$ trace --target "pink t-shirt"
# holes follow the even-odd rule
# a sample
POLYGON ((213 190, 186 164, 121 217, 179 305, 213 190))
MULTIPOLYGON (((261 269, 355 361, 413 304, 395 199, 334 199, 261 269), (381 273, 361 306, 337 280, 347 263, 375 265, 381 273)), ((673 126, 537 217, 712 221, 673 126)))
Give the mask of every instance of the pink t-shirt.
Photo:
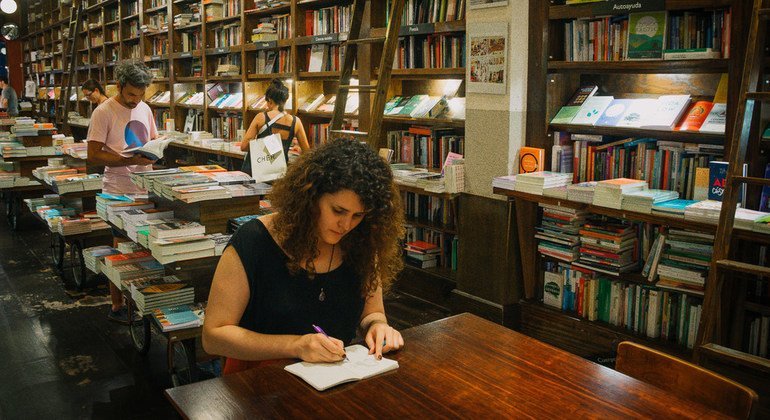
MULTIPOLYGON (((130 148, 139 147, 158 136, 154 118, 150 108, 145 102, 140 102, 136 108, 130 109, 120 104, 113 96, 100 105, 93 111, 87 137, 89 141, 104 143, 103 150, 113 154, 128 157, 122 154, 123 150, 130 148)), ((139 188, 130 180, 130 173, 135 172, 152 170, 151 165, 130 165, 132 166, 105 167, 103 182, 103 192, 117 194, 125 194, 146 193, 146 191, 139 188)))

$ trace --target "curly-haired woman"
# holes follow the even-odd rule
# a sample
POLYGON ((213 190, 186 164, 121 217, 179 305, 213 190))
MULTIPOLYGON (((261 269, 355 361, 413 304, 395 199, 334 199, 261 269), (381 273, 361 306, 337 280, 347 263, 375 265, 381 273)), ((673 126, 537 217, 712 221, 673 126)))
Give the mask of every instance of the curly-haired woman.
POLYGON ((403 219, 399 195, 388 164, 366 145, 353 141, 335 140, 303 155, 274 186, 270 201, 277 212, 245 224, 236 233, 222 256, 214 276, 208 303, 202 343, 207 352, 226 356, 225 374, 256 365, 252 362, 293 357, 314 362, 339 362, 344 356, 344 345, 355 338, 357 328, 362 333, 371 353, 380 358, 383 353, 399 349, 404 343, 400 333, 388 325, 384 312, 383 295, 402 267, 401 252, 398 241, 403 235, 403 219), (329 336, 314 332, 313 325, 321 326, 329 336))

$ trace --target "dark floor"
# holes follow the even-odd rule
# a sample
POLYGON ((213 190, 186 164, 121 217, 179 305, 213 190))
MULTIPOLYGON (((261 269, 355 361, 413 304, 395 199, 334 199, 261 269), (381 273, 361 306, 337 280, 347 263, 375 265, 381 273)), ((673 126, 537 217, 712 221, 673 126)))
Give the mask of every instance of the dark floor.
MULTIPOLYGON (((139 418, 176 418, 175 412, 162 396, 162 390, 173 385, 166 370, 164 339, 154 334, 150 353, 144 358, 134 350, 126 327, 106 321, 106 313, 109 300, 105 281, 80 293, 70 288, 52 265, 48 230, 26 213, 20 220, 18 232, 11 232, 4 218, 0 216, 0 378, 0 419, 139 418)), ((448 315, 445 311, 407 295, 395 293, 385 303, 392 324, 400 329, 432 321, 448 315)))

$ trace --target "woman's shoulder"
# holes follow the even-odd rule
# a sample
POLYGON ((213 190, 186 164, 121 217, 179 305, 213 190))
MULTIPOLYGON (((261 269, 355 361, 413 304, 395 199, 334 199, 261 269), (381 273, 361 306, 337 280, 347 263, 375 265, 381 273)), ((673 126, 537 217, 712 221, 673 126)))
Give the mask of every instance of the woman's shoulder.
POLYGON ((267 215, 249 221, 240 226, 233 236, 233 242, 238 243, 241 245, 250 247, 257 246, 263 246, 271 242, 275 243, 270 230, 272 215, 267 215))

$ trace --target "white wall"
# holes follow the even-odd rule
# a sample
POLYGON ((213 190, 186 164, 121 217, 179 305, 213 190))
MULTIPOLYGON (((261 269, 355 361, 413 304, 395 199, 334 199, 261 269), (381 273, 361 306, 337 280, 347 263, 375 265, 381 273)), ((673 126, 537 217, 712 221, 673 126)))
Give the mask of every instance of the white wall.
POLYGON ((508 22, 508 86, 506 95, 496 95, 467 92, 466 97, 466 191, 472 194, 498 198, 491 194, 491 182, 493 177, 512 173, 520 147, 524 142, 526 122, 526 102, 528 43, 528 18, 529 0, 508 0, 508 6, 480 9, 467 9, 467 32, 471 33, 473 27, 489 22, 508 22))

